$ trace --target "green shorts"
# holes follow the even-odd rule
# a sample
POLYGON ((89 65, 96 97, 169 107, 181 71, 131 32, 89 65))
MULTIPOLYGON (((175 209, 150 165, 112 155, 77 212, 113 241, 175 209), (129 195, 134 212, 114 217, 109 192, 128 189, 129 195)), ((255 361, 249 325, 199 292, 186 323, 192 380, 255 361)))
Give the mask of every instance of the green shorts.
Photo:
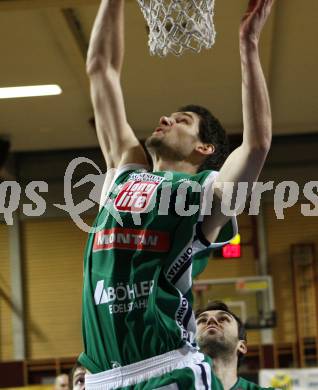
POLYGON ((186 347, 173 351, 123 367, 119 367, 96 374, 85 375, 85 390, 109 390, 113 389, 132 390, 211 390, 211 369, 210 360, 201 353, 188 347, 186 347))

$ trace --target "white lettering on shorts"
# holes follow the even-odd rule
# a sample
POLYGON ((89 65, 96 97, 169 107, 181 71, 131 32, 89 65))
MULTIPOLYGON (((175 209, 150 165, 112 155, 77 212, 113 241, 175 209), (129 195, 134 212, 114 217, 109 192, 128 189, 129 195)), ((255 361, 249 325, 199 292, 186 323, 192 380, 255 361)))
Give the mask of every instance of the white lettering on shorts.
POLYGON ((123 313, 138 309, 146 309, 149 295, 152 293, 154 282, 154 280, 137 282, 133 284, 125 283, 119 283, 115 286, 105 286, 104 279, 97 282, 94 294, 95 306, 107 304, 109 309, 110 314, 123 313))

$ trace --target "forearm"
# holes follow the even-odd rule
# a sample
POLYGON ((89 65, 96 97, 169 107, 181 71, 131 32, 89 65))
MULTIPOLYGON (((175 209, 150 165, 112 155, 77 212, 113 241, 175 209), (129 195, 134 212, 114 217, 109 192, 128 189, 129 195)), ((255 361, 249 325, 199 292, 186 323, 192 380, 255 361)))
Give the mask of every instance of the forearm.
POLYGON ((120 74, 123 62, 124 42, 124 0, 102 0, 100 6, 92 31, 89 46, 87 60, 87 72, 90 74, 100 70, 107 71, 109 66, 120 74))
POLYGON ((240 48, 242 75, 242 93, 243 115, 244 132, 243 133, 243 144, 249 148, 268 150, 270 146, 272 133, 272 123, 270 103, 266 82, 259 58, 258 45, 257 41, 251 41, 241 40, 240 44, 240 48))
MULTIPOLYGON (((270 103, 265 78, 261 66, 258 50, 257 41, 252 41, 247 38, 240 44, 242 73, 242 93, 243 115, 243 141, 242 145, 234 150, 226 160, 221 169, 218 177, 217 182, 221 183, 228 182, 234 183, 245 182, 249 183, 249 191, 253 182, 257 180, 266 158, 271 142, 272 125, 270 103)), ((224 191, 222 188, 217 194, 221 197, 224 191)))

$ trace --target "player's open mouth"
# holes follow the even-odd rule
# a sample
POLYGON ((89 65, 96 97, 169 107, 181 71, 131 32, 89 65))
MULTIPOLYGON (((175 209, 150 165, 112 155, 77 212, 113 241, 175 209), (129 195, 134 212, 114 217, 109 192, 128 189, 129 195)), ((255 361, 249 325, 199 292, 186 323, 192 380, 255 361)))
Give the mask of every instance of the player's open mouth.
POLYGON ((153 133, 156 134, 160 133, 164 133, 165 131, 161 128, 159 127, 155 129, 153 133))

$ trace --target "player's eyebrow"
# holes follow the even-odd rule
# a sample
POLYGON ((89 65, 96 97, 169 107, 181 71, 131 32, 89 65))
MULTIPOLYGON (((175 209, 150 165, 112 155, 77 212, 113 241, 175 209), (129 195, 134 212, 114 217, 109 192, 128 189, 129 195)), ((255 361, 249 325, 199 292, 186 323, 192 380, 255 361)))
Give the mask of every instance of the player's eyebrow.
POLYGON ((190 113, 186 112, 178 112, 173 114, 172 115, 172 116, 176 116, 181 115, 189 117, 192 121, 193 119, 193 117, 190 113))
POLYGON ((231 318, 232 319, 234 319, 234 317, 229 313, 225 311, 221 310, 220 310, 218 314, 226 315, 227 316, 231 318))
MULTIPOLYGON (((232 319, 235 319, 231 314, 225 311, 221 310, 219 311, 218 311, 217 315, 225 315, 232 319)), ((197 320, 208 317, 208 311, 202 313, 195 319, 197 320)))
POLYGON ((204 312, 200 314, 196 319, 197 320, 204 318, 206 318, 208 316, 207 312, 204 312))

